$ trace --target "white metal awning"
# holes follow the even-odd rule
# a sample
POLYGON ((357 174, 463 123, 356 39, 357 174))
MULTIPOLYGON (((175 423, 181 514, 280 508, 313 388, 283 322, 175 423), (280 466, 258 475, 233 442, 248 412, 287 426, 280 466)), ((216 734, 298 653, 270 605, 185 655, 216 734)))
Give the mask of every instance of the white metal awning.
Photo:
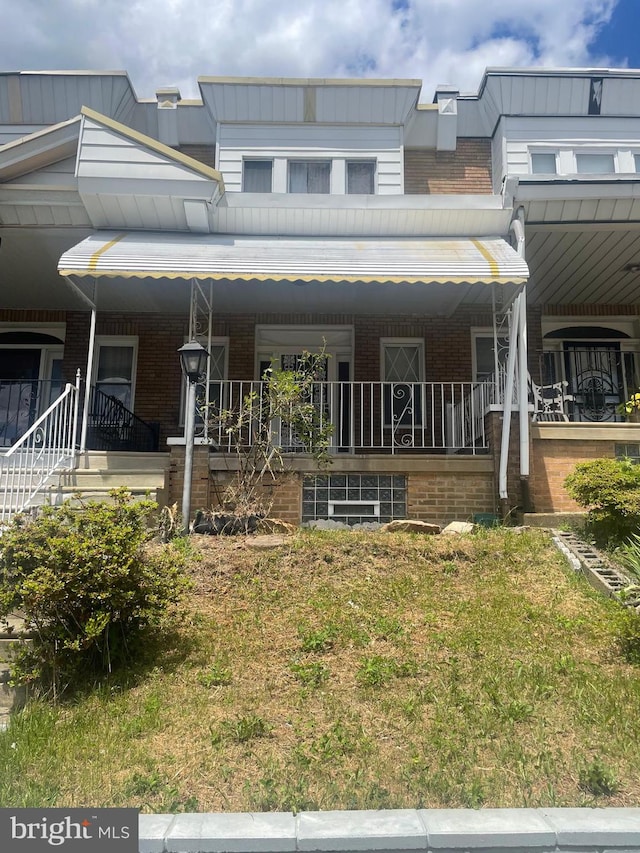
POLYGON ((525 262, 511 246, 499 237, 471 239, 416 238, 394 239, 289 238, 146 232, 97 232, 63 254, 58 265, 59 274, 68 277, 163 278, 259 281, 414 283, 486 283, 519 284, 526 282, 529 273, 525 262))

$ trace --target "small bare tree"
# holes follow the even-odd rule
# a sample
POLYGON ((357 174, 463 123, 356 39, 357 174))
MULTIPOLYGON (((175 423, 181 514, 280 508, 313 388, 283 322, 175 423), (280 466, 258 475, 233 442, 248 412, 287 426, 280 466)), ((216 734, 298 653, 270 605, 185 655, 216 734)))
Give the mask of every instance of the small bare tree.
POLYGON ((235 464, 229 467, 233 475, 218 497, 222 510, 233 513, 236 518, 265 517, 271 509, 271 502, 264 499, 264 482, 275 482, 290 470, 290 452, 309 453, 319 468, 326 468, 333 461, 329 451, 333 429, 321 383, 325 379, 327 356, 324 350, 319 353, 302 352, 293 370, 281 370, 272 366, 265 371, 261 383, 230 408, 220 410, 210 405, 206 417, 213 432, 226 436, 228 445, 233 448, 235 464))

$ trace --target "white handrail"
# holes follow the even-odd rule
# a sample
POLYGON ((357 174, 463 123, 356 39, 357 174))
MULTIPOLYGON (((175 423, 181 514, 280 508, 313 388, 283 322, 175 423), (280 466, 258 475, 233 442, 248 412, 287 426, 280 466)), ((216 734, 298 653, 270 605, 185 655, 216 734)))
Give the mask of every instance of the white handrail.
POLYGON ((78 371, 75 385, 68 383, 63 392, 34 423, 24 435, 8 450, 0 455, 0 524, 5 525, 14 514, 29 508, 55 472, 72 467, 75 461, 80 376, 78 371))

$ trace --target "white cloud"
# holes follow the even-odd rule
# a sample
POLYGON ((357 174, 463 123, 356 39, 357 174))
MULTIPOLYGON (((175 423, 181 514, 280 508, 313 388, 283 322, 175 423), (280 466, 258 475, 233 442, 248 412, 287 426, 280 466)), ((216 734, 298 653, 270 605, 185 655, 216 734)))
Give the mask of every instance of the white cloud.
POLYGON ((0 70, 83 68, 127 69, 140 97, 151 97, 158 86, 178 84, 184 96, 197 96, 196 77, 202 75, 418 77, 424 80, 423 97, 429 101, 438 82, 454 83, 463 91, 476 91, 485 66, 560 65, 607 65, 607 58, 592 55, 590 47, 600 27, 608 21, 617 0, 529 0, 524 4, 509 0, 19 0, 0 0, 0 70))

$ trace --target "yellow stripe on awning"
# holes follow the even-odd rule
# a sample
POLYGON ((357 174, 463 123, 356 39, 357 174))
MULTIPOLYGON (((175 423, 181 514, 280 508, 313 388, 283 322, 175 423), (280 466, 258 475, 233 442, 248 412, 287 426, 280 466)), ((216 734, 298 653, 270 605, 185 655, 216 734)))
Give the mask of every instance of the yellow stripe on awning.
POLYGON ((98 277, 248 281, 412 283, 486 283, 521 284, 528 279, 527 263, 500 237, 463 239, 425 238, 392 239, 388 238, 350 240, 339 238, 286 238, 139 232, 120 234, 98 232, 63 254, 58 265, 59 274, 69 277, 98 277))

